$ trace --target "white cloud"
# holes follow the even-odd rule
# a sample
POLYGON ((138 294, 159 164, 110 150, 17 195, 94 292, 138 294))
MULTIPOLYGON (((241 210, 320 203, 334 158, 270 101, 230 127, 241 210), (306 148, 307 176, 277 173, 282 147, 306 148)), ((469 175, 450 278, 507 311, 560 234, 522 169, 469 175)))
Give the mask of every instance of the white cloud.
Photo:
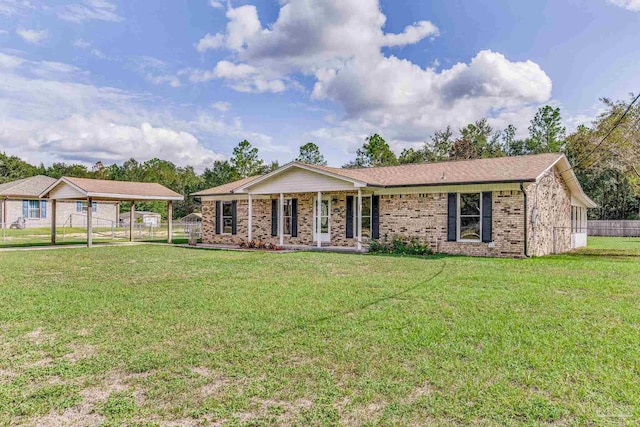
POLYGON ((91 43, 82 39, 76 39, 78 40, 74 41, 73 46, 81 49, 85 49, 91 46, 91 43))
POLYGON ((624 8, 631 11, 636 11, 634 12, 640 11, 640 0, 608 0, 611 4, 624 8))
POLYGON ((226 112, 230 109, 231 105, 229 102, 227 102, 219 101, 212 104, 212 108, 213 108, 221 112, 226 112))
POLYGON ((217 0, 210 0, 209 3, 209 4, 211 7, 220 9, 224 8, 224 6, 222 2, 217 0))
POLYGON ((31 1, 25 0, 0 0, 0 14, 7 16, 12 16, 17 14, 21 14, 35 8, 31 1))
POLYGON ((168 84, 172 87, 176 88, 181 86, 180 79, 176 76, 167 74, 163 75, 159 75, 147 74, 144 78, 154 84, 168 84))
POLYGON ((16 33, 25 41, 32 44, 38 44, 45 40, 48 36, 48 31, 44 30, 16 29, 16 33))
POLYGON ((285 90, 296 85, 295 76, 302 75, 315 79, 311 98, 331 100, 344 107, 347 116, 335 126, 352 140, 366 129, 384 133, 397 147, 426 140, 433 131, 450 125, 457 127, 487 116, 498 125, 502 123, 501 116, 514 116, 550 99, 552 82, 543 70, 533 61, 512 61, 500 53, 487 50, 478 52, 468 63, 459 63, 447 69, 424 68, 408 60, 383 54, 383 48, 410 45, 438 36, 440 30, 430 21, 422 20, 408 26, 400 33, 385 33, 384 28, 386 19, 377 0, 329 0, 318 2, 303 0, 282 1, 278 19, 265 28, 260 21, 256 8, 250 5, 227 9, 228 22, 224 34, 216 34, 217 46, 227 48, 234 56, 229 60, 220 61, 212 71, 205 71, 194 77, 194 81, 226 78, 236 90, 258 92, 285 90), (256 78, 271 82, 279 82, 276 90, 257 90, 256 78))
POLYGON ((148 94, 134 93, 113 88, 96 86, 87 82, 88 74, 72 65, 55 62, 32 61, 16 56, 0 54, 0 132, 0 151, 18 155, 34 163, 62 161, 91 164, 99 160, 106 162, 121 162, 132 157, 142 160, 158 157, 172 161, 179 165, 192 165, 199 169, 210 166, 213 161, 224 158, 220 151, 231 152, 218 145, 215 150, 205 145, 203 141, 226 141, 227 147, 249 137, 258 146, 273 147, 271 138, 262 134, 245 130, 238 119, 224 120, 212 110, 204 111, 173 104, 164 99, 152 97, 148 94))
POLYGON ((191 69, 186 69, 179 72, 178 75, 188 75, 189 80, 194 83, 204 83, 216 78, 227 80, 232 88, 240 92, 255 93, 260 93, 269 92, 276 93, 286 91, 286 85, 283 80, 266 76, 258 68, 245 64, 236 64, 225 60, 218 62, 213 70, 191 69))
POLYGON ((439 30, 434 24, 428 21, 421 21, 406 27, 403 33, 399 34, 385 34, 382 46, 402 46, 410 44, 414 44, 422 40, 427 37, 434 37, 439 35, 439 30))
POLYGON ((84 4, 72 4, 67 6, 58 13, 58 17, 65 20, 78 23, 93 20, 97 20, 113 22, 119 22, 124 19, 117 13, 117 6, 109 1, 103 0, 85 0, 84 4))
POLYGON ((216 49, 220 47, 224 44, 224 35, 220 34, 213 35, 207 34, 201 39, 200 39, 196 46, 197 52, 204 52, 210 49, 216 49))

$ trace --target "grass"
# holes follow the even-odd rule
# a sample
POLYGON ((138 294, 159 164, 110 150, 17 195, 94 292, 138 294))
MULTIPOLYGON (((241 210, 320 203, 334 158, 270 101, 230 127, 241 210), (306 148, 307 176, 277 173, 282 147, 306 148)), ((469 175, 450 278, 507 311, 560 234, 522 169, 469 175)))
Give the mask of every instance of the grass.
POLYGON ((313 253, 224 252, 151 245, 143 246, 0 253, 0 424, 43 425, 75 420, 79 425, 194 425, 214 422, 236 425, 637 425, 640 420, 640 275, 639 240, 594 238, 589 249, 566 255, 524 260, 434 256, 429 258, 313 253))

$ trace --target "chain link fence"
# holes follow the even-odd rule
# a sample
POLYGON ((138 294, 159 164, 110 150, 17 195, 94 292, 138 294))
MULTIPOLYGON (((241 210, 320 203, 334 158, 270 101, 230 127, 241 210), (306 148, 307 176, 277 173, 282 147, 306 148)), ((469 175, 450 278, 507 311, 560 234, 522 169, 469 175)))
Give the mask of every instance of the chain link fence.
MULTIPOLYGON (((42 246, 51 244, 51 227, 41 227, 33 228, 29 227, 27 222, 19 224, 14 223, 0 223, 0 247, 42 246)), ((129 225, 122 226, 112 221, 104 221, 96 220, 93 225, 92 236, 94 243, 113 243, 129 241, 131 236, 129 225)), ((64 221, 66 222, 56 227, 56 244, 82 244, 87 242, 86 222, 83 224, 64 221)), ((168 237, 168 225, 166 221, 155 225, 140 223, 134 223, 133 230, 133 241, 160 242, 166 242, 168 237)), ((174 243, 187 243, 190 236, 200 239, 202 231, 201 222, 183 222, 175 219, 172 223, 172 239, 174 243)))

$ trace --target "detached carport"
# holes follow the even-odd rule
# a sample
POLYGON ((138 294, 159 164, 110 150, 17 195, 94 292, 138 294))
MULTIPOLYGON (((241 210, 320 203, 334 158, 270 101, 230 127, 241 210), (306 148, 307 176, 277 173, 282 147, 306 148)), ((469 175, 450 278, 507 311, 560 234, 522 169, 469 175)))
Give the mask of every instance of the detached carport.
MULTIPOLYGON (((90 207, 94 201, 109 201, 116 202, 129 201, 131 209, 129 227, 131 242, 133 239, 133 229, 135 221, 135 201, 167 201, 168 237, 168 243, 172 242, 172 227, 173 201, 183 200, 183 196, 157 183, 133 182, 102 180, 82 178, 62 177, 41 193, 39 197, 51 200, 51 244, 56 245, 56 202, 60 200, 69 201, 83 201, 90 207)), ((92 209, 88 208, 87 213, 87 246, 91 248, 92 244, 93 225, 92 209)))

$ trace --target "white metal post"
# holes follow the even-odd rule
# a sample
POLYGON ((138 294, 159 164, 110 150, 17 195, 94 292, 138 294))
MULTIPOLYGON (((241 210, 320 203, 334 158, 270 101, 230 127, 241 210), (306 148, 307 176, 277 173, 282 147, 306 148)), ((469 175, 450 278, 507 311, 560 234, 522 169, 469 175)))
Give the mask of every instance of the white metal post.
POLYGON ((279 205, 279 219, 278 223, 279 227, 279 243, 281 247, 284 243, 284 194, 280 192, 279 205))
POLYGON ((357 249, 360 250, 362 249, 362 193, 360 188, 358 188, 357 207, 357 249))
POLYGON ((316 220, 317 242, 317 247, 321 249, 321 213, 322 193, 318 190, 317 197, 317 216, 316 220))
POLYGON ((252 196, 250 193, 248 196, 248 241, 252 241, 252 196))
POLYGON ((93 212, 92 205, 92 199, 88 197, 87 202, 87 246, 90 247, 92 246, 92 210, 93 212))

